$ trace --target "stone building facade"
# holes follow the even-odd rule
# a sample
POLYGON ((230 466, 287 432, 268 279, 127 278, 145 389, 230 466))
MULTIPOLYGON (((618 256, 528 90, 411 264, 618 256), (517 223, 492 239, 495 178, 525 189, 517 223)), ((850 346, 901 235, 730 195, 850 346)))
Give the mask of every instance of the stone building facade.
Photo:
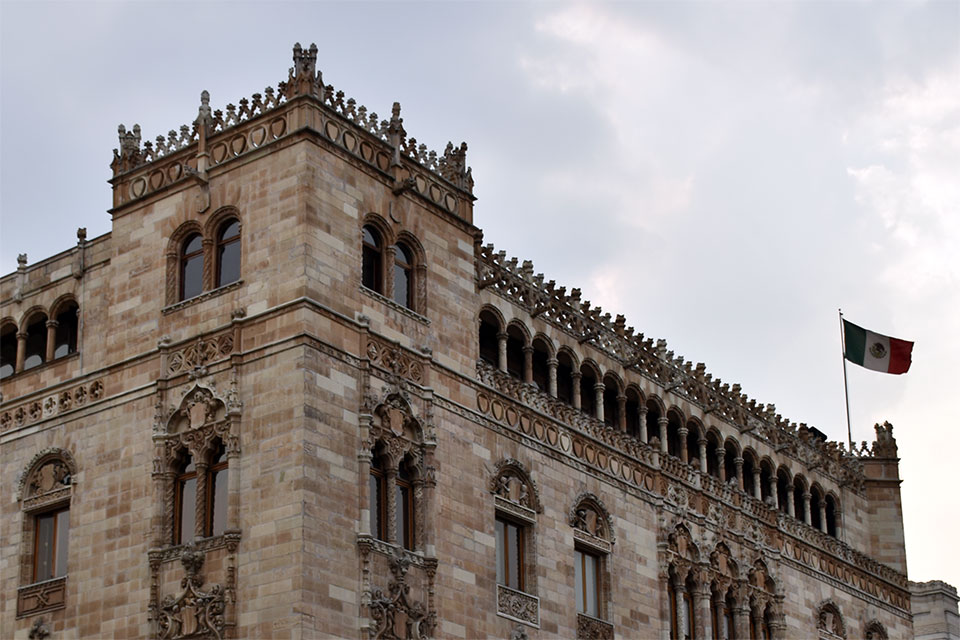
POLYGON ((804 425, 797 425, 651 340, 520 262, 485 245, 473 218, 473 181, 462 144, 435 154, 406 135, 398 103, 384 120, 322 81, 314 48, 297 47, 287 81, 215 111, 204 91, 196 121, 149 142, 122 127, 113 162, 112 231, 92 240, 80 229, 77 246, 0 279, 0 461, 2 465, 0 624, 3 638, 251 638, 907 638, 913 633, 903 534, 896 444, 890 424, 876 426, 877 441, 849 451, 804 425))

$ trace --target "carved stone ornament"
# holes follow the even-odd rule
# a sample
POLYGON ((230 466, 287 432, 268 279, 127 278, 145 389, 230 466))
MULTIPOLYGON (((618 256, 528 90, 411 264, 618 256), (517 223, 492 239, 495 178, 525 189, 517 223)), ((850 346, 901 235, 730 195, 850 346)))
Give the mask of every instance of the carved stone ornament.
POLYGON ((510 640, 529 640, 529 637, 525 627, 521 625, 518 625, 511 630, 510 640))
POLYGON ((225 596, 223 588, 218 584, 211 585, 208 591, 202 590, 203 580, 201 572, 204 560, 204 552, 189 544, 183 551, 181 559, 186 575, 181 581, 182 592, 177 596, 167 595, 161 603, 159 613, 158 628, 160 640, 173 640, 191 638, 209 638, 219 640, 224 637, 225 620, 224 616, 225 596))
POLYGON ((612 519, 604 504, 595 494, 588 492, 583 492, 576 497, 568 514, 568 523, 576 529, 611 543, 615 542, 612 519))
POLYGON ((821 602, 817 608, 817 627, 820 634, 821 638, 847 638, 844 621, 838 605, 830 598, 821 602))
POLYGON ((577 640, 614 640, 615 635, 613 625, 607 622, 578 612, 577 621, 577 640))
POLYGON ((390 563, 391 578, 386 592, 376 588, 371 595, 370 610, 373 621, 372 637, 378 640, 417 640, 429 638, 436 623, 435 613, 428 613, 422 602, 410 600, 410 588, 406 581, 406 575, 411 561, 400 553, 391 556, 390 563))
POLYGON ((498 497, 517 504, 537 513, 542 513, 542 506, 539 499, 539 492, 537 486, 521 462, 511 458, 498 461, 488 487, 489 491, 498 497))
POLYGON ((68 451, 57 448, 47 448, 35 455, 20 477, 18 484, 18 498, 24 500, 24 508, 31 508, 67 497, 76 472, 76 463, 68 451))
POLYGON ((865 626, 864 636, 865 640, 888 640, 888 634, 883 624, 878 619, 871 619, 865 626))
POLYGON ((29 640, 44 640, 50 636, 50 631, 43 617, 40 617, 35 619, 30 629, 28 636, 29 640))

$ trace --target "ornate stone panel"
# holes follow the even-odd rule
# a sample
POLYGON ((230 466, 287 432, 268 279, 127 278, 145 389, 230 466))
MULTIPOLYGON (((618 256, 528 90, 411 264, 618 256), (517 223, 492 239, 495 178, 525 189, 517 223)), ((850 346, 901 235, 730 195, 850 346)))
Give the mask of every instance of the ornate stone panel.
POLYGON ((539 628, 540 621, 539 612, 539 599, 535 596, 497 584, 497 611, 498 615, 504 616, 539 628))
POLYGON ((614 626, 610 623, 582 613, 577 613, 577 640, 614 640, 614 626))

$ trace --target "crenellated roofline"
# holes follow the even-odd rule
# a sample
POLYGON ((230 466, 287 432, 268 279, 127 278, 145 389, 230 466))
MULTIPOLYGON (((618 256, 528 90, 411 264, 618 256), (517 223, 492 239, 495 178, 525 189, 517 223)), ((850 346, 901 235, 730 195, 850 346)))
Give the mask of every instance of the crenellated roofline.
POLYGON ((294 66, 289 69, 288 79, 225 108, 211 110, 209 93, 203 90, 197 119, 151 141, 142 141, 140 126, 135 124, 129 132, 123 124, 118 127, 119 149, 114 149, 112 165, 115 209, 177 183, 192 179, 206 183, 208 170, 301 130, 310 130, 350 153, 376 171, 394 179, 393 193, 411 192, 472 223, 469 207, 474 200, 472 170, 466 164, 466 142, 456 146, 450 141, 440 155, 407 136, 400 113, 400 103, 394 102, 389 119, 382 119, 332 85, 323 83, 322 74, 316 67, 317 46, 304 50, 298 42, 293 49, 294 66), (296 107, 305 102, 323 112, 319 118, 296 107))
POLYGON ((546 282, 544 274, 535 274, 532 262, 509 258, 504 251, 497 252, 492 244, 478 245, 475 251, 478 289, 488 289, 529 313, 532 318, 541 318, 571 336, 580 344, 590 344, 621 364, 625 370, 632 370, 649 379, 665 391, 683 397, 702 411, 732 425, 742 433, 749 432, 778 451, 808 466, 815 465, 842 484, 860 490, 864 477, 862 462, 865 458, 897 458, 897 451, 891 424, 876 425, 877 439, 870 448, 865 441, 861 447, 848 450, 843 443, 822 440, 815 429, 803 423, 798 424, 781 417, 773 404, 762 404, 742 393, 740 383, 729 384, 707 372, 704 363, 695 364, 668 350, 666 340, 647 338, 627 325, 623 314, 615 317, 584 300, 580 289, 574 288, 569 292, 553 280, 546 282))

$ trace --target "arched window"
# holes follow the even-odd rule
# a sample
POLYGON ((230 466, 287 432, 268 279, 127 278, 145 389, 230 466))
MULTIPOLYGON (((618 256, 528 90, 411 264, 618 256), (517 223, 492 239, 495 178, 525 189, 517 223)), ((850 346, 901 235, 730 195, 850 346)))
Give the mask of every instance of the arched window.
POLYGON ((838 523, 839 519, 838 517, 839 507, 837 501, 832 494, 828 494, 825 499, 826 505, 826 530, 829 536, 838 537, 838 523))
POLYGON ((507 372, 512 376, 521 380, 524 379, 525 366, 524 349, 526 341, 526 337, 521 329, 515 324, 511 324, 507 330, 507 372))
POLYGON ((737 470, 737 459, 741 456, 736 443, 732 439, 728 439, 724 444, 724 476, 728 485, 734 486, 738 486, 739 480, 737 470))
POLYGON ((498 462, 490 480, 489 489, 494 497, 494 512, 495 570, 497 611, 534 625, 539 625, 539 602, 535 596, 537 576, 536 564, 533 560, 537 557, 535 529, 537 513, 542 512, 538 489, 520 462, 512 459, 505 459, 498 462))
POLYGON ((0 329, 0 379, 13 375, 15 371, 17 355, 17 326, 11 322, 3 325, 0 329))
POLYGON ((193 233, 186 238, 181 246, 180 257, 179 282, 180 286, 179 299, 186 300, 199 295, 203 290, 203 277, 204 261, 202 236, 198 233, 193 233))
POLYGON ((791 515, 789 507, 790 494, 792 490, 788 471, 784 468, 780 468, 777 474, 777 497, 779 510, 787 515, 791 515))
POLYGON ((801 476, 798 475, 794 477, 794 485, 793 489, 794 493, 794 517, 801 522, 806 522, 805 516, 804 497, 806 490, 805 483, 801 476))
POLYGON ((580 393, 581 411, 589 416, 595 417, 597 413, 596 393, 597 378, 592 367, 585 363, 580 367, 580 393))
POLYGON ((620 428, 620 405, 619 403, 620 389, 619 381, 611 375, 606 375, 603 380, 604 384, 603 399, 604 411, 603 416, 605 424, 616 429, 620 428))
POLYGON ((76 470, 71 454, 59 449, 50 449, 37 454, 20 481, 18 496, 24 510, 22 537, 24 558, 20 564, 21 568, 17 607, 17 616, 32 615, 45 610, 63 607, 66 594, 66 579, 69 564, 70 512, 73 480, 76 470), (43 587, 38 589, 28 586, 43 582, 43 587))
POLYGON ((172 544, 184 544, 194 539, 196 530, 197 473, 196 467, 191 455, 184 453, 175 481, 173 535, 172 544))
POLYGON ((640 437, 641 415, 640 413, 641 399, 636 390, 632 388, 628 388, 626 394, 626 401, 625 405, 626 417, 626 430, 629 435, 638 438, 640 437))
POLYGON ((573 403, 573 377, 574 365, 571 357, 568 353, 561 351, 557 357, 558 362, 557 367, 557 398, 571 406, 573 403))
POLYGON ((27 333, 25 355, 23 369, 27 370, 43 364, 46 360, 47 342, 47 316, 42 313, 36 313, 28 322, 26 330, 27 333))
POLYGON ((700 469, 699 440, 700 442, 700 429, 698 424, 692 421, 688 421, 687 426, 686 444, 687 454, 687 462, 694 467, 700 469))
POLYGON ((220 287, 239 280, 240 276, 241 249, 240 236, 240 222, 235 219, 230 219, 221 224, 217 237, 217 266, 216 287, 220 287))
POLYGON ((371 459, 370 474, 370 532, 377 539, 386 541, 387 506, 385 501, 386 489, 386 478, 384 461, 382 456, 376 455, 371 459))
POLYGON ((549 348, 543 339, 538 338, 533 341, 532 368, 532 377, 533 381, 542 392, 549 392, 549 364, 550 352, 549 348))
MULTIPOLYGON (((608 600, 610 590, 608 560, 614 540, 609 514, 596 496, 589 493, 582 493, 575 501, 569 515, 569 523, 574 529, 574 581, 577 612, 590 617, 586 619, 578 619, 578 629, 609 625, 602 622, 609 619, 609 605, 608 600)), ((609 634, 587 634, 587 637, 613 637, 612 628, 609 634)))
POLYGON ((79 307, 75 302, 71 301, 63 306, 56 316, 56 320, 57 324, 55 332, 54 358, 60 358, 76 352, 77 348, 78 334, 78 320, 79 307))
POLYGON ((814 486, 810 493, 810 504, 811 526, 819 530, 823 530, 824 524, 821 518, 822 495, 819 487, 814 486))
POLYGON ((362 273, 362 285, 378 293, 383 293, 383 247, 380 233, 371 225, 365 225, 362 230, 363 234, 362 273))
POLYGON ((766 459, 760 462, 760 489, 761 499, 767 504, 771 506, 776 506, 776 499, 775 491, 776 487, 772 467, 766 459))
POLYGON ((399 465, 396 478, 395 491, 397 527, 398 542, 406 549, 413 550, 415 537, 415 517, 414 504, 413 479, 406 460, 402 460, 399 465))
POLYGON ((414 270, 414 260, 412 252, 404 244, 400 243, 394 246, 395 259, 394 268, 394 281, 393 298, 395 302, 409 309, 415 309, 414 270))
POLYGON ((710 431, 707 435, 706 451, 707 467, 707 474, 715 478, 720 479, 720 460, 718 454, 721 450, 720 438, 715 431, 710 431))
POLYGON ((682 455, 681 451, 685 444, 680 436, 680 427, 682 423, 682 419, 674 410, 668 411, 667 438, 667 453, 679 459, 682 455))
POLYGON ((755 496, 756 487, 755 476, 754 472, 757 468, 755 458, 748 449, 743 456, 742 477, 743 475, 743 489, 746 494, 750 496, 755 496))
POLYGON ((653 399, 649 399, 647 403, 646 421, 648 442, 654 438, 661 440, 659 422, 662 415, 660 405, 653 399))
POLYGON ((499 366, 499 340, 498 335, 500 331, 500 324, 495 314, 488 310, 484 310, 480 312, 479 335, 479 351, 480 359, 489 364, 495 368, 499 366))
POLYGON ((205 529, 207 535, 216 536, 223 534, 227 527, 227 518, 229 487, 229 470, 225 447, 221 442, 212 455, 208 472, 207 493, 207 525, 205 529))

